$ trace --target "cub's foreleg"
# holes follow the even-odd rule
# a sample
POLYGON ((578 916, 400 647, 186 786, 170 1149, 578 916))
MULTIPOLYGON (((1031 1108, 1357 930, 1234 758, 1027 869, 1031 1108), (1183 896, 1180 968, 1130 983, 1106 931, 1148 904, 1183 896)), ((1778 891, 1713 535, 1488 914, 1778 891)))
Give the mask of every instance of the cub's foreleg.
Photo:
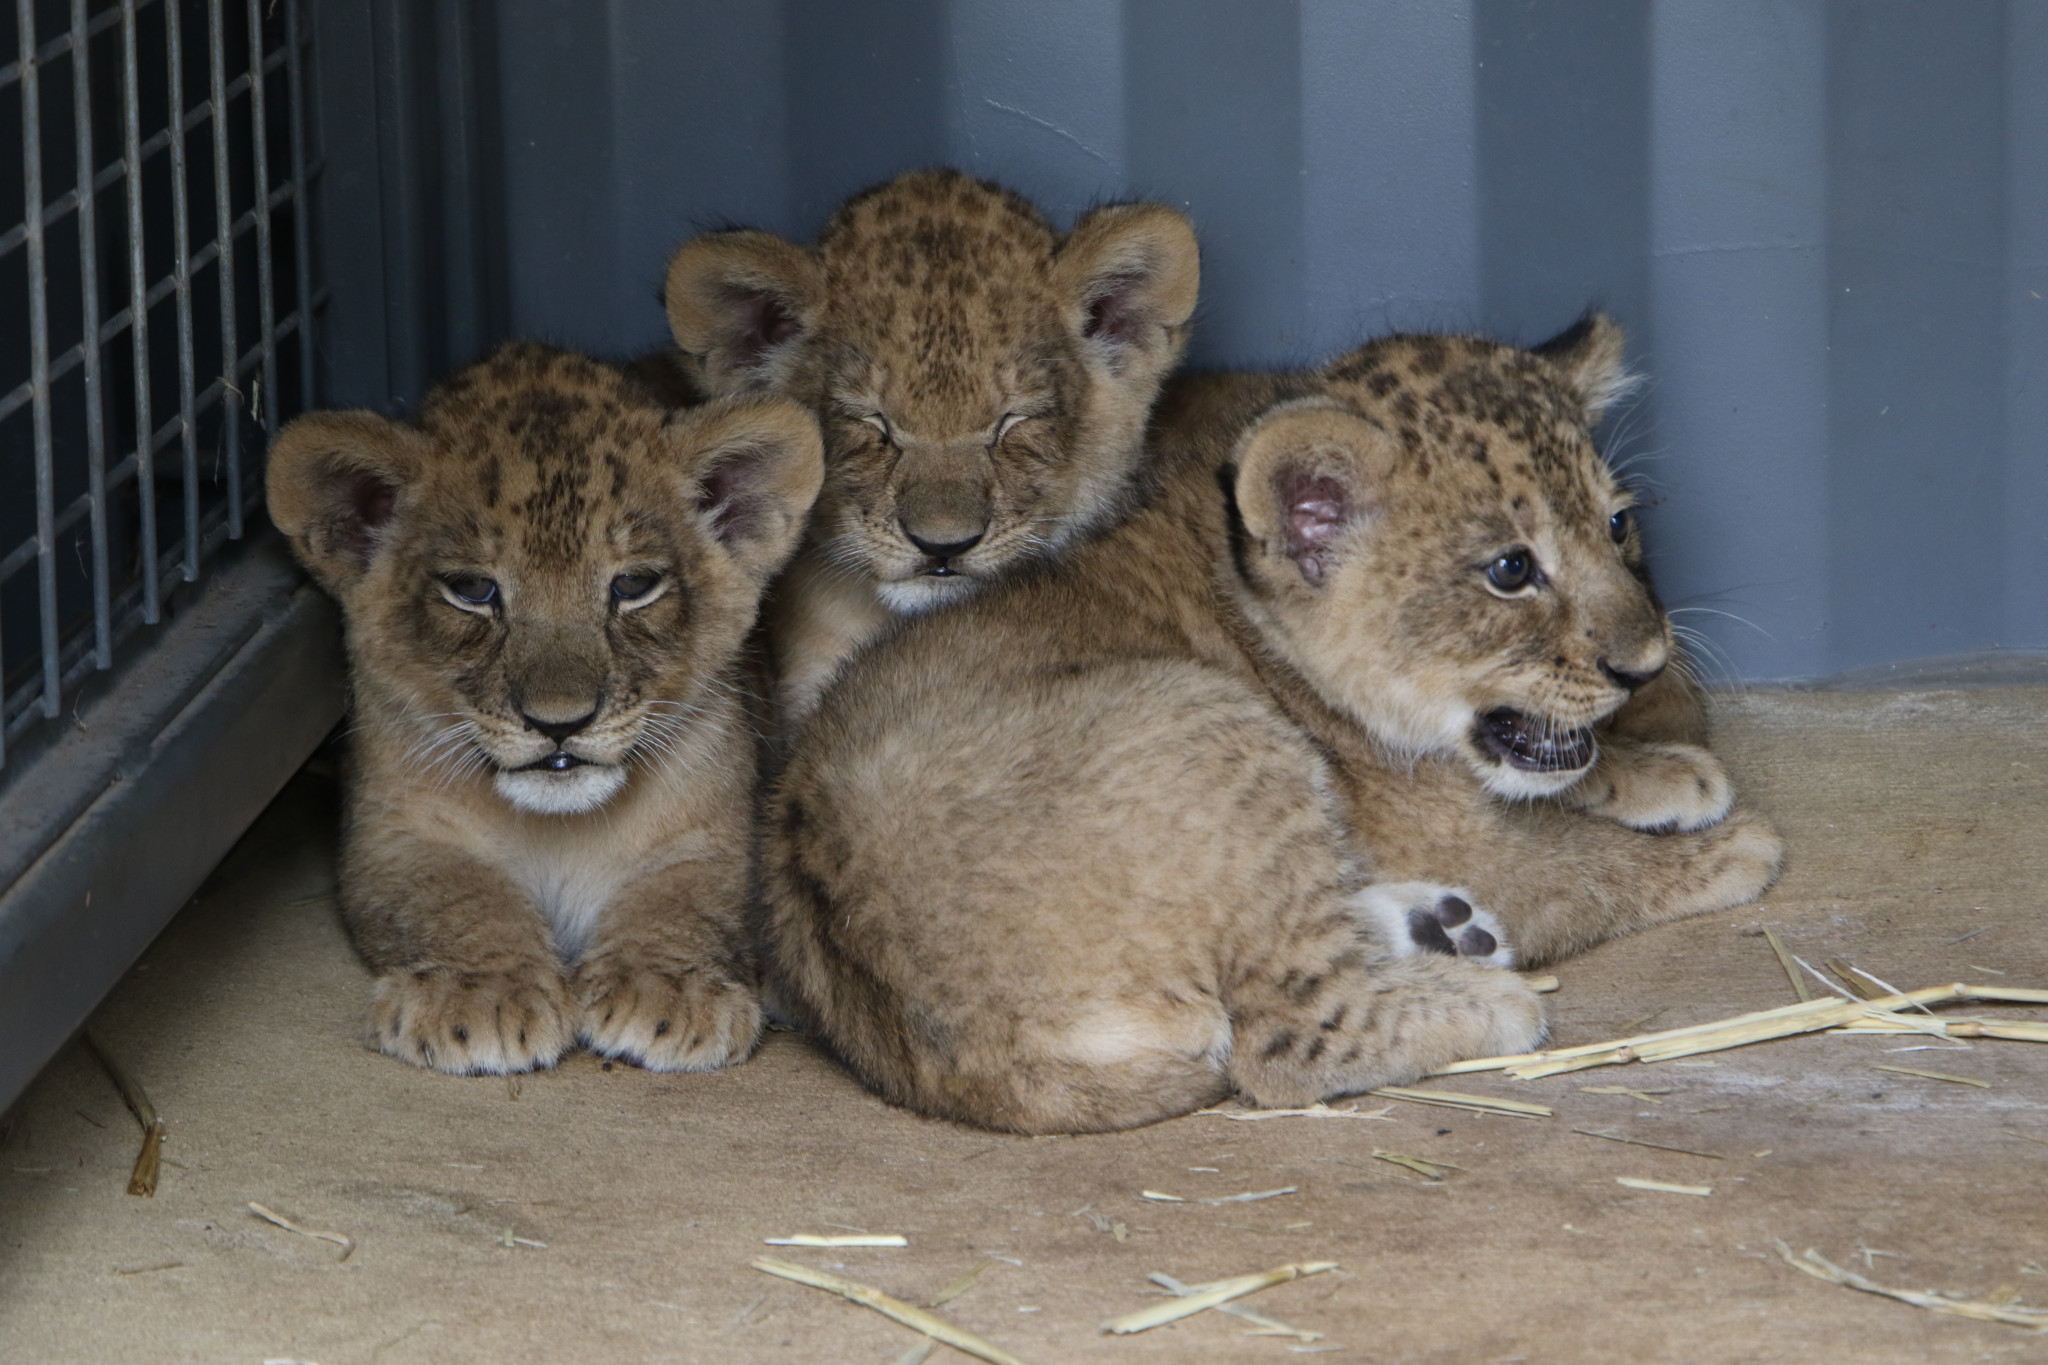
POLYGON ((375 1046, 391 1056, 453 1074, 522 1072, 551 1065, 575 1039, 575 1014, 547 928, 531 899, 503 875, 455 849, 408 836, 387 836, 352 847, 341 879, 345 916, 363 956, 378 976, 373 995, 372 1023, 375 1046))
POLYGON ((602 912, 591 941, 575 971, 572 984, 580 1011, 579 1036, 593 1051, 660 1071, 706 1071, 744 1060, 754 1049, 761 1027, 757 970, 746 948, 740 912, 745 892, 745 865, 735 859, 679 862, 623 887, 602 912))
POLYGON ((1703 748, 1692 744, 1637 741, 1609 736, 1601 739, 1598 759, 1587 775, 1557 798, 1565 806, 1643 831, 1699 830, 1726 817, 1733 803, 1733 788, 1721 763, 1703 748))

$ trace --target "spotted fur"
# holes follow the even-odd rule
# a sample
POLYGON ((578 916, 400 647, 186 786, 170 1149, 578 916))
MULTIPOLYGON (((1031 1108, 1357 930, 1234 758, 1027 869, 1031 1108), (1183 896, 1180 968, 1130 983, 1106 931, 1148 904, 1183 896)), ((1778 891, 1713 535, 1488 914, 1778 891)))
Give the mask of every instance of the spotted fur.
POLYGON ((810 415, 781 399, 739 399, 676 415, 614 369, 554 348, 516 343, 440 385, 411 426, 364 412, 312 413, 281 431, 269 461, 271 515, 345 613, 354 698, 353 759, 340 896, 356 942, 378 977, 373 1015, 376 1045, 409 1061, 457 1073, 517 1071, 550 1064, 574 1039, 658 1069, 706 1069, 746 1057, 759 1029, 755 967, 741 928, 755 751, 738 703, 738 658, 765 583, 793 549, 823 473, 819 439, 810 415))
POLYGON ((1574 806, 1569 794, 1497 793, 1496 755, 1471 740, 1476 715, 1511 705, 1570 728, 1605 720, 1604 756, 1629 691, 1599 672, 1602 658, 1647 674, 1669 642, 1640 573, 1640 547, 1608 532, 1621 493, 1600 466, 1588 432, 1618 372, 1619 333, 1599 320, 1540 355, 1464 338, 1390 338, 1313 375, 1212 377, 1175 384, 1156 418, 1159 492, 1126 522, 1050 567, 892 635, 856 659, 796 741, 762 827, 775 991, 881 1095, 926 1112, 1027 1133, 1119 1128, 1185 1112, 1234 1091, 1260 1104, 1298 1104, 1414 1078, 1463 1056, 1525 1049, 1541 1036, 1541 1008, 1513 975, 1475 964, 1501 934, 1531 964, 1644 924, 1747 901, 1773 876, 1779 844, 1764 824, 1741 811, 1699 830, 1652 834, 1574 806), (1495 595, 1481 579, 1493 557, 1519 543, 1550 573, 1548 598, 1495 595), (1465 951, 1447 931, 1490 925, 1465 951))
POLYGON ((705 393, 774 391, 811 407, 825 431, 828 473, 806 545, 767 608, 784 716, 806 714, 840 662, 895 617, 943 605, 1108 523, 1125 506, 1146 417, 1161 381, 1183 351, 1198 282, 1197 246, 1184 217, 1158 204, 1117 205, 1089 212, 1064 239, 1021 196, 949 170, 917 171, 855 197, 840 209, 812 249, 753 230, 705 234, 680 249, 668 270, 667 309, 688 377, 705 393))

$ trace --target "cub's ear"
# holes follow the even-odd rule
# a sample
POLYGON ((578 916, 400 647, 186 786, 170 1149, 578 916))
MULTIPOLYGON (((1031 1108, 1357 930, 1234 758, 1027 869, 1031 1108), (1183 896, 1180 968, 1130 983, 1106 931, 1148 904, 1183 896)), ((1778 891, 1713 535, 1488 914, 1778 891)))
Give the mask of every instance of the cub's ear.
POLYGON ((1583 403, 1587 428, 1595 427, 1611 405, 1635 390, 1641 379, 1627 372, 1623 364, 1624 338, 1621 328, 1606 315, 1590 311, 1564 332, 1531 348, 1533 353, 1547 360, 1562 373, 1566 385, 1583 403))
POLYGON ((430 444, 421 432, 367 411, 333 411, 309 413, 286 424, 272 445, 268 459, 266 499, 272 520, 290 539, 299 559, 329 591, 341 597, 361 578, 387 534, 404 489, 420 476, 430 444))
POLYGON ((1055 264, 1056 278, 1073 301, 1079 332, 1103 353, 1112 372, 1136 382, 1157 383, 1179 358, 1187 339, 1187 323, 1195 307, 1199 284, 1199 250, 1193 230, 1184 215, 1161 204, 1144 203, 1097 208, 1083 217, 1059 249, 1055 264))
POLYGON ((811 324, 823 291, 820 267, 814 254, 763 231, 739 230, 702 234, 679 249, 669 264, 665 290, 666 310, 677 346, 694 359, 705 387, 716 396, 770 385, 778 362, 811 324))
POLYGON ((1385 474, 1397 452, 1389 435, 1350 411, 1316 399, 1276 408, 1246 433, 1237 446, 1233 492, 1251 556, 1259 562, 1245 565, 1276 590, 1319 589, 1333 573, 1345 551, 1348 533, 1376 515, 1385 474))
POLYGON ((689 475, 696 503, 713 534, 747 575, 763 585, 794 552, 823 479, 823 447, 816 421, 806 408, 782 398, 748 396, 720 400, 675 417, 668 431, 689 475))

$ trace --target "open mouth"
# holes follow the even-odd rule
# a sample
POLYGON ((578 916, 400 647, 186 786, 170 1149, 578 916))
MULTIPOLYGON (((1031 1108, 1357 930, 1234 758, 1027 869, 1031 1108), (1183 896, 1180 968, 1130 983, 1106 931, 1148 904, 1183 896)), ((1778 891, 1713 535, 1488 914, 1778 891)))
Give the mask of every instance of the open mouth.
POLYGON ((518 772, 545 772, 560 773, 569 771, 588 762, 564 750, 558 750, 533 762, 509 771, 518 772))
POLYGON ((1597 748, 1591 727, 1562 730, 1545 721, 1508 708, 1499 708, 1479 717, 1476 729, 1482 746, 1515 768, 1533 772, 1568 772, 1585 768, 1592 762, 1597 748))

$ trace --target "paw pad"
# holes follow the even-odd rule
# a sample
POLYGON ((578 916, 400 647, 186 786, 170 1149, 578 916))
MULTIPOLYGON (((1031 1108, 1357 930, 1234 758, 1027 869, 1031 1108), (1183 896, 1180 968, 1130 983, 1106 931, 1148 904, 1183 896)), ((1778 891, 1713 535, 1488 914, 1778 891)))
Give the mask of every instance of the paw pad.
POLYGON ((1441 897, 1433 908, 1409 910, 1409 935, 1417 947, 1446 955, 1485 958, 1494 954, 1499 946, 1496 936, 1480 925, 1471 923, 1473 912, 1471 905, 1462 897, 1449 893, 1441 897))

